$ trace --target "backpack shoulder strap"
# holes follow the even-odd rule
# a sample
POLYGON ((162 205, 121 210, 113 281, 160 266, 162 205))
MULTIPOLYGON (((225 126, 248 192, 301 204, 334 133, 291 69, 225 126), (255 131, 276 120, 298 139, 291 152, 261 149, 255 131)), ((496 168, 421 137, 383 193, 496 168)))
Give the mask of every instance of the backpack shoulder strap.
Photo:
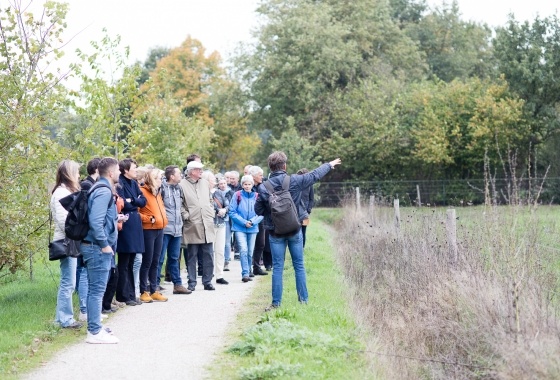
POLYGON ((237 201, 238 206, 239 205, 241 201, 241 191, 239 190, 235 192, 236 197, 237 201))
POLYGON ((270 195, 271 194, 274 192, 274 188, 273 187, 270 183, 270 181, 267 181, 263 182, 263 184, 268 191, 270 195))
MULTIPOLYGON (((111 192, 112 191, 111 187, 103 183, 97 182, 88 190, 87 194, 88 196, 96 189, 102 187, 108 188, 111 192)), ((113 198, 111 195, 111 197, 108 204, 108 209, 112 204, 113 198)))
POLYGON ((286 176, 284 178, 282 186, 282 189, 286 191, 289 190, 290 181, 292 177, 286 174, 286 176))

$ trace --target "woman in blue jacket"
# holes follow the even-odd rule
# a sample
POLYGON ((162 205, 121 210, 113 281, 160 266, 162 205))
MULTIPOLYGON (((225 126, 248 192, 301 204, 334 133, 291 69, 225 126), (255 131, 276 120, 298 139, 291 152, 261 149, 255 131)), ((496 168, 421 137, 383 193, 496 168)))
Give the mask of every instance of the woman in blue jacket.
POLYGON ((229 214, 233 222, 232 229, 238 242, 240 251, 240 258, 242 269, 242 281, 247 282, 252 280, 250 276, 250 270, 252 263, 252 258, 255 241, 256 236, 258 232, 258 225, 263 217, 256 215, 254 208, 257 197, 257 193, 252 191, 254 183, 252 176, 248 175, 242 177, 241 183, 243 190, 236 191, 233 195, 230 206, 229 214))

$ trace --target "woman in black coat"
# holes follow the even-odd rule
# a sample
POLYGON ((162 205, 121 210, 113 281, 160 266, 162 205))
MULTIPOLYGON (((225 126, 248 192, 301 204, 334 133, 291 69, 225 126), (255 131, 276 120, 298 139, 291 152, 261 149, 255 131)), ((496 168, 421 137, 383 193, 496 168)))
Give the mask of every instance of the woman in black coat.
POLYGON ((131 307, 142 303, 137 300, 136 287, 136 278, 139 278, 139 272, 144 245, 142 222, 139 214, 138 209, 145 206, 147 201, 140 189, 136 179, 137 175, 136 171, 137 165, 133 159, 127 158, 119 162, 119 168, 121 173, 117 190, 118 195, 124 200, 124 206, 122 213, 129 216, 118 236, 117 246, 118 262, 117 266, 118 270, 118 281, 116 295, 117 301, 124 302, 131 307), (133 273, 137 267, 138 274, 133 273))

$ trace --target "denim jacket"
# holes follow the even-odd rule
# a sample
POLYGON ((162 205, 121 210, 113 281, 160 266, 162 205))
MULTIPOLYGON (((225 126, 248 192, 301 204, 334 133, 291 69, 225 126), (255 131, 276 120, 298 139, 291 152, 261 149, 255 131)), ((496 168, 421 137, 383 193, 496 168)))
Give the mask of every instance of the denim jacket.
POLYGON ((170 185, 165 179, 162 183, 161 192, 163 200, 168 221, 168 225, 164 228, 163 233, 174 237, 178 237, 182 236, 183 219, 181 215, 182 193, 181 189, 179 185, 170 185))
MULTIPOLYGON (((115 202, 111 190, 105 187, 100 187, 95 189, 88 197, 88 214, 89 230, 87 235, 84 239, 102 248, 109 246, 113 247, 117 241, 117 215, 115 202)), ((98 183, 104 183, 111 188, 113 187, 106 178, 100 177, 98 183)))

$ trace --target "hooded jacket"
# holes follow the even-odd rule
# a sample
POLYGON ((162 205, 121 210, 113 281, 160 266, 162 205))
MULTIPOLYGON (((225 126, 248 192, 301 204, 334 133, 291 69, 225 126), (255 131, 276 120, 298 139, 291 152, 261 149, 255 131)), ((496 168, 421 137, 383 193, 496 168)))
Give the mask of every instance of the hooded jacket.
POLYGON ((179 185, 171 185, 164 179, 162 183, 161 192, 168 220, 168 224, 164 229, 163 233, 174 237, 178 237, 182 236, 183 222, 181 214, 182 197, 182 191, 179 185))
POLYGON ((236 192, 233 195, 229 210, 229 215, 233 223, 232 226, 232 231, 251 233, 258 233, 258 224, 263 220, 262 216, 258 216, 255 212, 254 206, 258 196, 256 192, 248 192, 241 190, 238 197, 236 192), (248 221, 252 222, 252 227, 245 227, 248 221))

